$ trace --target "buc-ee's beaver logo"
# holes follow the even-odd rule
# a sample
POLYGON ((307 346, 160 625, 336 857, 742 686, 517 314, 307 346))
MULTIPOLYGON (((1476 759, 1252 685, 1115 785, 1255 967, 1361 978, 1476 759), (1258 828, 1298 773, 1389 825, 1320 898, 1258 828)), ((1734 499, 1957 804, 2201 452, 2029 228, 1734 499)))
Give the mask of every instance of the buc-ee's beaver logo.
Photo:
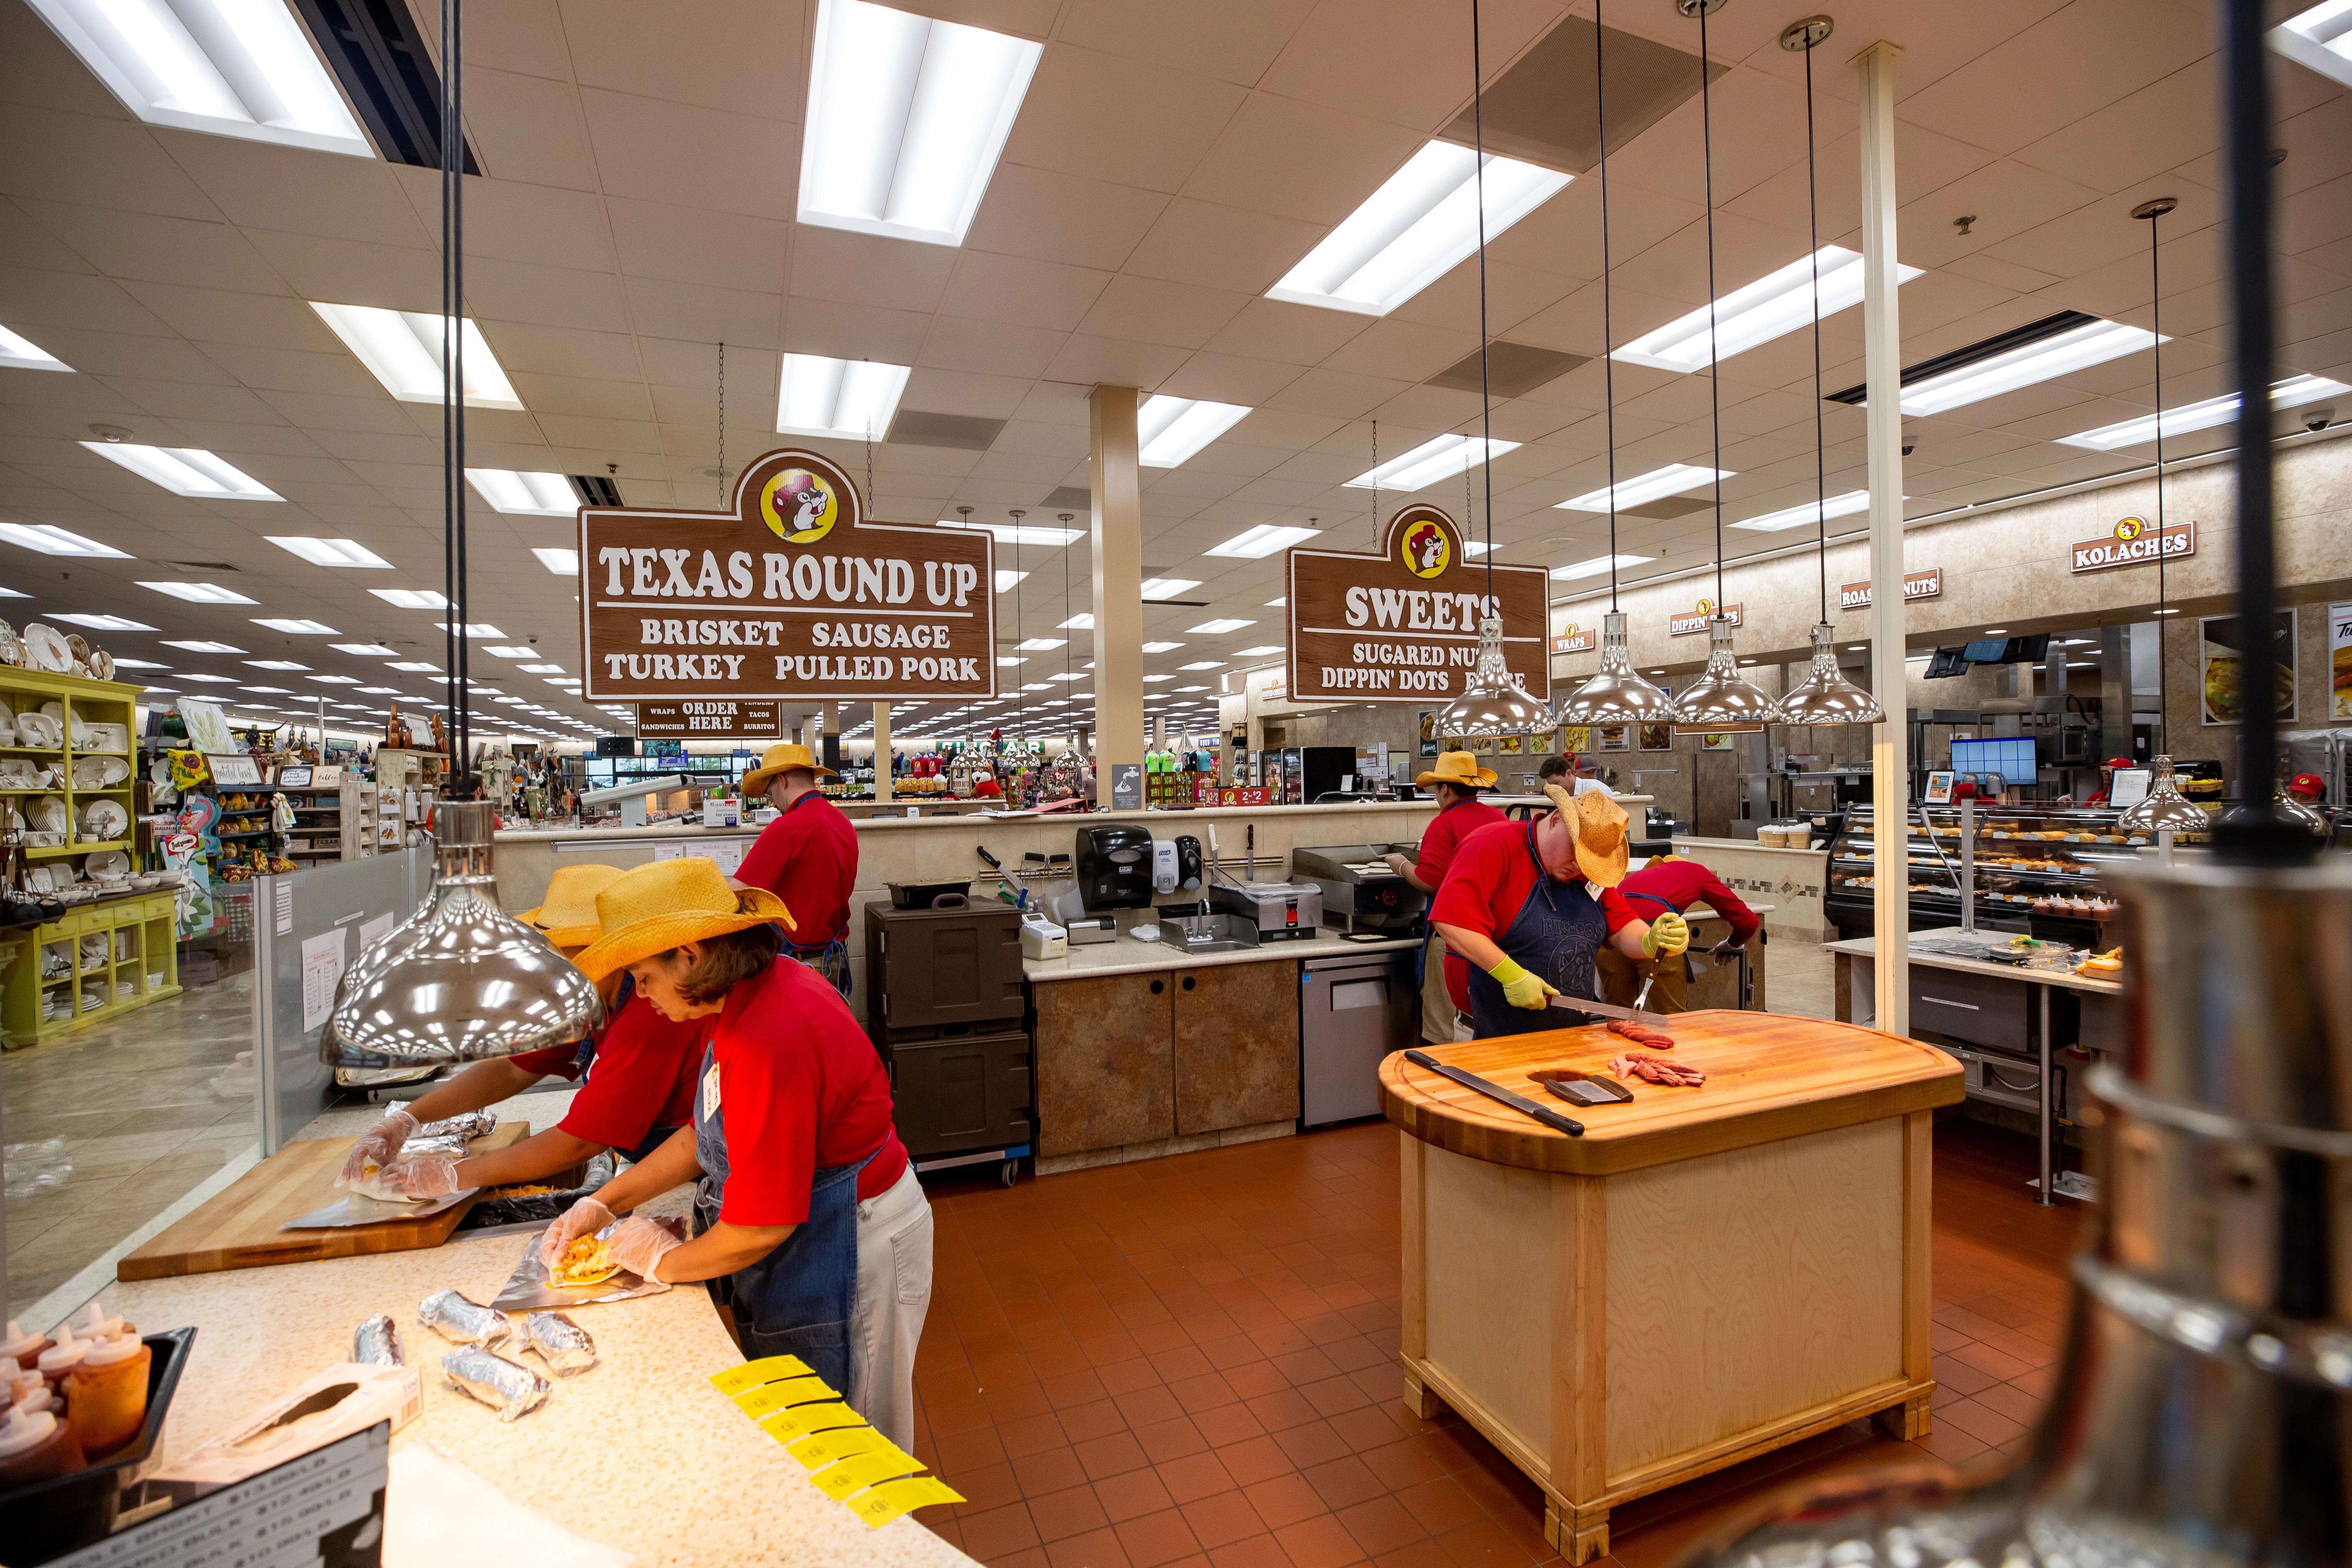
POLYGON ((824 538, 840 517, 840 502, 829 480, 806 468, 790 468, 780 470, 764 483, 760 493, 760 516, 770 531, 786 542, 800 544, 814 543, 824 538))
POLYGON ((1443 529, 1433 521, 1423 520, 1407 528, 1400 543, 1401 557, 1404 565, 1417 577, 1426 579, 1439 576, 1450 563, 1450 544, 1443 529))
POLYGON ((2113 535, 2120 542, 2130 542, 2139 538, 2147 526, 2144 520, 2137 516, 2126 516, 2116 523, 2113 535))

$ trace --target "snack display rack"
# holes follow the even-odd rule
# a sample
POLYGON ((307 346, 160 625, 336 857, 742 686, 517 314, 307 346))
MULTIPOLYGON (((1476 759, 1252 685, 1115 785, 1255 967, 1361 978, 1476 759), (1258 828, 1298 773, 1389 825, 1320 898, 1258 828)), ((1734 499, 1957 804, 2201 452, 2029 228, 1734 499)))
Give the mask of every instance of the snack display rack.
MULTIPOLYGON (((1989 804, 1975 810, 1974 883, 1977 920, 2012 929, 2022 920, 2032 934, 2083 946, 2105 947, 2101 930, 2116 914, 2116 904, 2099 884, 2099 862, 2131 858, 2151 845, 2147 836, 2124 832, 2116 810, 1989 804)), ((1912 806, 1906 824, 1907 892, 1913 930, 1957 924, 1961 915, 1962 811, 1958 805, 1912 806)), ((1815 831, 1830 840, 1824 910, 1843 937, 1872 935, 1875 875, 1874 809, 1862 805, 1839 815, 1816 816, 1815 831)))

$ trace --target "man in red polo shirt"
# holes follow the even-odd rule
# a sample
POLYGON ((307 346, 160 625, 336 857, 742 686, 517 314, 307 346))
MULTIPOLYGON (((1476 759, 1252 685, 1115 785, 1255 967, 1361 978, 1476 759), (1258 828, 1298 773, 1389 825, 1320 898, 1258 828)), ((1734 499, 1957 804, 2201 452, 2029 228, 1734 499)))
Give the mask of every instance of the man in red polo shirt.
POLYGON ((797 923, 785 952, 824 976, 845 999, 850 994, 851 980, 846 945, 850 898, 859 860, 856 831, 845 815, 816 788, 817 776, 835 777, 835 771, 818 763, 806 745, 782 744, 768 748, 761 766, 745 773, 742 789, 747 803, 764 795, 781 814, 763 829, 735 874, 740 883, 771 890, 782 900, 797 923))
MULTIPOLYGON (((1760 926, 1760 919, 1706 866, 1675 854, 1651 858, 1643 868, 1627 876, 1617 889, 1637 914, 1653 915, 1663 910, 1679 914, 1703 901, 1731 926, 1728 947, 1742 948, 1760 926)), ((1644 1012, 1686 1012, 1689 955, 1682 954, 1636 961, 1612 951, 1603 951, 1597 961, 1604 1001, 1630 1007, 1644 979, 1654 979, 1651 994, 1643 1004, 1644 1012)))
MULTIPOLYGON (((1495 786, 1496 773, 1480 767, 1469 752, 1447 752, 1441 756, 1434 769, 1419 774, 1416 784, 1432 790, 1440 808, 1425 829, 1417 847, 1417 860, 1397 853, 1384 857, 1391 868, 1413 887, 1433 896, 1444 880, 1461 842, 1477 828, 1506 820, 1504 812, 1478 799, 1478 792, 1495 786)), ((1423 1047, 1453 1042, 1458 1010, 1446 987, 1445 945, 1433 925, 1421 955, 1421 1037, 1423 1047)))

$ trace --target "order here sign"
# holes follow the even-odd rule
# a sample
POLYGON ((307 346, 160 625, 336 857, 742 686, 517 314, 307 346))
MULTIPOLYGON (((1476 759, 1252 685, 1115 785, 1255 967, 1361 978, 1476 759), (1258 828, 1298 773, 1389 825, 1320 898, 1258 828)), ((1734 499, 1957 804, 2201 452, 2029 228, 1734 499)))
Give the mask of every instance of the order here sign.
POLYGON ((867 521, 855 483, 833 463, 814 452, 782 449, 757 459, 738 479, 733 512, 583 507, 578 520, 585 697, 591 700, 667 701, 694 698, 877 700, 995 694, 992 538, 987 531, 867 521))
POLYGON ((1493 613, 1502 619, 1506 664, 1538 702, 1549 698, 1548 573, 1541 567, 1494 565, 1470 562, 1454 521, 1438 507, 1414 503, 1392 516, 1379 555, 1302 548, 1288 552, 1289 689, 1292 700, 1419 701, 1461 694, 1476 666, 1481 617, 1493 613))

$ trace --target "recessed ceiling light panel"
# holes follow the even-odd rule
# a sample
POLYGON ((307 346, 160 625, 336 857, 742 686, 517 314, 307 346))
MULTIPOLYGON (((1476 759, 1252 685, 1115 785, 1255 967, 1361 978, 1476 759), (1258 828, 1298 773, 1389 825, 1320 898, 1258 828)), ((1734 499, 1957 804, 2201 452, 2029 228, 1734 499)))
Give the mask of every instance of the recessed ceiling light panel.
POLYGON ((293 536, 268 536, 268 542, 314 564, 341 568, 389 569, 392 563, 352 540, 293 536))
POLYGON ((577 576, 579 570, 579 552, 572 549, 551 547, 533 547, 532 553, 550 573, 561 575, 577 576))
POLYGON ((205 604, 253 604, 257 601, 212 583, 145 581, 138 585, 188 602, 205 604))
POLYGON ((1822 519, 1838 518, 1866 511, 1871 501, 1867 489, 1859 489, 1831 497, 1818 505, 1811 501, 1728 524, 1735 528, 1760 531, 1780 531, 1799 527, 1814 526, 1822 519))
POLYGON ((1150 468, 1172 468, 1181 465, 1253 411, 1248 406, 1155 395, 1145 400, 1138 410, 1139 464, 1150 468))
POLYGON ((368 590, 373 595, 399 607, 416 609, 436 609, 446 607, 447 600, 438 591, 408 589, 387 589, 379 588, 368 590))
MULTIPOLYGON (((2164 410, 2160 433, 2167 438, 2230 423, 2236 417, 2240 405, 2239 394, 2231 394, 2164 410)), ((2150 415, 2059 438, 2060 443, 2103 452, 2151 443, 2158 435, 2157 416, 2150 415)), ((2272 405, 2276 411, 2352 392, 2352 387, 2316 375, 2304 374, 2273 384, 2272 405)), ((2348 15, 2352 15, 2352 0, 2345 0, 2348 15)))
POLYGON ((98 630, 111 631, 152 631, 160 628, 122 616, 103 613, 54 613, 48 618, 98 630))
POLYGON ((1549 575, 1554 580, 1570 581, 1601 574, 1612 569, 1644 563, 1655 558, 1635 554, 1621 553, 1613 556, 1605 555, 1552 569, 1549 575))
MULTIPOLYGON (((1719 479, 1735 477, 1731 471, 1684 464, 1673 464, 1620 482, 1614 488, 1614 505, 1621 510, 1700 488, 1719 479)), ((1612 505, 1612 491, 1607 487, 1557 504, 1556 509, 1607 512, 1612 505)))
POLYGON ((0 368, 13 368, 70 372, 71 368, 26 339, 5 327, 0 327, 0 368))
MULTIPOLYGON (((311 301, 312 308, 398 401, 440 405, 442 401, 444 320, 436 314, 311 301)), ((524 406, 473 320, 461 322, 463 398, 467 406, 521 411, 524 406)))
POLYGON ((1139 595, 1144 601, 1156 602, 1170 600, 1200 585, 1199 580, 1153 577, 1143 579, 1139 584, 1139 595))
POLYGON ((2341 84, 2352 87, 2352 0, 2327 0, 2296 14, 2267 35, 2273 49, 2341 84))
POLYGON ((782 359, 776 430, 782 434, 857 440, 879 440, 887 433, 909 375, 909 367, 863 360, 853 361, 787 353, 782 359))
POLYGON ((303 618, 255 618, 253 623, 271 629, 293 635, 339 635, 334 628, 316 621, 303 618))
POLYGON ((1416 490, 1459 475, 1491 458, 1517 449, 1520 443, 1492 440, 1455 434, 1438 437, 1345 482, 1347 488, 1375 488, 1402 491, 1416 490))
MULTIPOLYGON (((1819 267, 1820 312, 1824 318, 1862 302, 1864 288, 1864 259, 1859 254, 1831 245, 1716 301, 1712 310, 1705 305, 1617 349, 1612 358, 1671 372, 1688 373, 1710 363, 1710 330, 1720 341, 1713 358, 1728 358, 1811 323, 1815 266, 1819 267)), ((1906 282, 1922 275, 1922 269, 1897 265, 1898 282, 1906 282)))
POLYGON ((1203 552, 1205 555, 1250 559, 1263 558, 1319 536, 1320 529, 1299 526, 1259 524, 1203 552))
POLYGON ((175 494, 194 499, 279 501, 283 499, 249 476, 208 451, 192 448, 170 448, 125 443, 83 441, 80 445, 175 494))
POLYGON ((1232 618, 1218 618, 1205 622, 1188 629, 1190 633, 1201 635, 1220 635, 1256 624, 1254 620, 1232 618))
POLYGON ((573 518, 581 504, 568 479, 562 474, 541 471, 519 471, 468 468, 466 471, 469 483, 499 513, 573 518))
POLYGON ((1001 523, 967 522, 961 520, 939 520, 939 526, 988 531, 1001 542, 1055 547, 1066 546, 1083 536, 1084 531, 1060 527, 1001 523))
POLYGON ((244 650, 235 646, 214 640, 193 639, 187 640, 165 639, 162 645, 196 653, 241 654, 244 650))

